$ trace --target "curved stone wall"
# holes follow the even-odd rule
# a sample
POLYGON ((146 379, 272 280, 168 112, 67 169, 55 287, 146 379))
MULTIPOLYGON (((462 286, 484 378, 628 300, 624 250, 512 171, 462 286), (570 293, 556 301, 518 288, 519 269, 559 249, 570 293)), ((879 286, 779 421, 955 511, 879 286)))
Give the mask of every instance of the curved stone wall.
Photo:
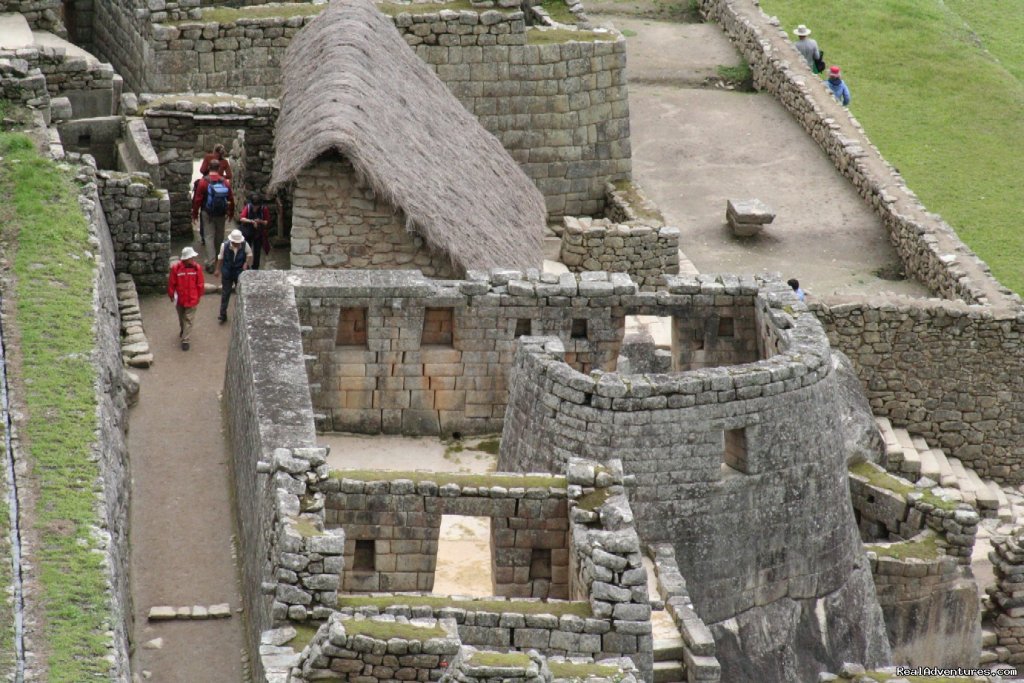
MULTIPOLYGON (((779 680, 810 680, 817 672, 845 661, 881 662, 889 657, 883 624, 855 526, 845 480, 845 457, 828 342, 819 323, 781 281, 761 282, 753 298, 754 324, 762 361, 659 375, 580 374, 564 363, 560 341, 550 338, 524 337, 510 377, 510 391, 498 467, 508 471, 558 468, 572 454, 600 460, 618 457, 637 483, 629 495, 645 542, 672 542, 699 615, 711 624, 722 653, 723 680, 779 680), (772 644, 756 637, 754 632, 763 619, 772 619, 772 644), (814 615, 815 609, 825 609, 827 620, 814 615)), ((717 296, 752 294, 703 280, 693 299, 692 316, 711 316, 717 296)))

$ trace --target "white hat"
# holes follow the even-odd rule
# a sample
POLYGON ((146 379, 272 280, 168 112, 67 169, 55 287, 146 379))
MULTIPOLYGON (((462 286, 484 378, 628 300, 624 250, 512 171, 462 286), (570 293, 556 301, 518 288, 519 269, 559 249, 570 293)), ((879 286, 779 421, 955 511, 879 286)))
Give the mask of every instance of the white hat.
POLYGON ((193 258, 199 255, 191 246, 187 246, 182 249, 181 255, 181 260, 185 260, 193 258))
POLYGON ((240 230, 234 228, 228 236, 228 240, 234 243, 241 243, 245 241, 244 236, 240 230))
POLYGON ((805 25, 801 24, 796 28, 794 32, 797 36, 804 37, 810 35, 811 31, 805 25))

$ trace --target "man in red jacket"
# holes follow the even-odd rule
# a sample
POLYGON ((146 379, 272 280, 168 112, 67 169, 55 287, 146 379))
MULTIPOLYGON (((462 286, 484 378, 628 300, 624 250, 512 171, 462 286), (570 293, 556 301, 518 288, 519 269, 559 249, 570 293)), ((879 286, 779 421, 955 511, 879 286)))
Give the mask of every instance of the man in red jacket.
POLYGON ((205 283, 202 268, 196 263, 195 258, 198 254, 190 245, 183 249, 180 260, 171 266, 168 284, 168 296, 175 303, 179 321, 179 336, 182 350, 188 351, 190 347, 190 334, 196 308, 204 292, 205 283))
POLYGON ((234 216, 234 197, 229 180, 221 174, 220 162, 214 158, 209 165, 209 173, 200 179, 193 196, 191 217, 194 223, 202 210, 205 229, 210 230, 207 246, 206 272, 212 273, 220 246, 224 239, 225 225, 228 218, 234 216))

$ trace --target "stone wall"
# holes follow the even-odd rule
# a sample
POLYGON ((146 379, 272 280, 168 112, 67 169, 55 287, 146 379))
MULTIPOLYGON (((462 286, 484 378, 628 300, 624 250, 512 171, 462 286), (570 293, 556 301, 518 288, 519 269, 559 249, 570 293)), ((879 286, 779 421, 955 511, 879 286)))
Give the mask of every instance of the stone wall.
MULTIPOLYGON (((889 655, 881 613, 873 598, 870 574, 857 534, 845 484, 845 457, 827 341, 819 324, 779 281, 758 283, 755 303, 757 336, 764 345, 759 362, 664 375, 579 374, 564 362, 558 339, 522 339, 510 381, 510 393, 498 464, 504 470, 544 470, 577 455, 596 459, 621 458, 626 472, 635 475, 638 484, 630 496, 640 533, 647 542, 672 542, 698 614, 713 628, 723 680, 749 680, 755 671, 762 681, 807 680, 843 661, 885 662, 889 655), (749 634, 772 618, 778 639, 768 647, 749 634), (826 633, 804 620, 824 603, 828 618, 826 633), (815 510, 813 515, 792 514, 794 510, 815 510)), ((658 292, 662 308, 692 309, 695 298, 744 294, 744 285, 670 278, 667 295, 658 292)))
POLYGON ((161 187, 159 161, 150 139, 144 120, 137 118, 124 120, 121 139, 117 143, 118 170, 131 173, 136 172, 147 173, 152 181, 157 187, 161 187))
POLYGON ((605 219, 578 218, 566 216, 561 237, 560 261, 572 272, 592 271, 627 272, 642 290, 652 291, 663 282, 663 275, 679 273, 679 232, 677 228, 619 224, 605 219))
POLYGON ((189 194, 194 160, 199 159, 218 142, 229 146, 239 130, 244 130, 245 150, 246 187, 234 185, 237 210, 241 210, 246 190, 262 190, 269 180, 273 162, 273 131, 279 109, 276 104, 264 100, 204 95, 185 95, 159 99, 143 98, 143 114, 152 144, 160 160, 160 175, 162 186, 169 191, 171 206, 171 229, 173 234, 191 234, 189 194))
POLYGON ((454 624, 449 620, 397 620, 393 617, 354 618, 335 613, 327 623, 321 626, 309 645, 302 653, 290 679, 295 682, 320 680, 326 678, 355 683, 401 683, 405 681, 427 682, 440 680, 450 662, 458 655, 461 644, 454 624))
POLYGON ((409 231, 403 214, 356 177, 355 170, 348 160, 335 156, 321 159, 303 169, 295 182, 293 196, 291 244, 291 266, 306 268, 351 268, 416 269, 429 277, 452 278, 458 275, 445 255, 434 253, 421 237, 409 231))
POLYGON ((25 59, 6 57, 1 57, 0 62, 0 96, 5 100, 27 106, 44 110, 48 122, 50 97, 47 87, 45 78, 37 67, 32 66, 25 59))
POLYGON ((839 303, 815 309, 829 333, 832 343, 853 360, 875 414, 884 416, 942 448, 984 477, 1014 483, 1024 481, 1019 434, 1024 419, 1019 402, 1013 399, 1024 391, 1024 354, 1019 350, 1024 323, 1016 310, 971 306, 956 302, 893 298, 879 301, 839 303))
POLYGON ((170 255, 170 202, 167 191, 154 188, 147 174, 129 174, 111 171, 100 171, 97 176, 100 198, 108 222, 113 243, 115 269, 117 273, 128 273, 132 275, 139 291, 160 292, 166 290, 170 255))
POLYGON ((394 17, 395 25, 409 46, 430 45, 454 47, 508 45, 526 45, 526 22, 522 11, 492 10, 483 11, 463 10, 459 11, 443 10, 438 12, 402 13, 394 17))
MULTIPOLYGON (((243 293, 238 296, 224 383, 225 422, 231 455, 238 526, 238 555, 241 577, 241 590, 247 618, 247 643, 251 654, 259 651, 261 633, 273 626, 272 597, 263 592, 264 583, 275 592, 278 586, 273 566, 280 561, 278 489, 280 484, 300 490, 289 475, 271 476, 270 467, 259 463, 274 463, 276 448, 310 448, 315 446, 312 409, 304 373, 299 322, 295 312, 291 287, 258 280, 262 272, 243 274, 243 293)), ((253 657, 255 680, 262 680, 259 660, 253 657)))
POLYGON ((69 155, 68 160, 86 164, 79 167, 77 177, 83 184, 80 203, 89 221, 91 239, 95 247, 97 264, 93 285, 95 350, 93 360, 96 373, 97 428, 92 450, 100 468, 101 480, 96 483, 98 493, 96 537, 104 556, 103 564, 110 609, 109 630, 102 642, 109 652, 110 680, 125 681, 130 680, 129 642, 133 618, 130 584, 129 512, 131 492, 130 461, 127 444, 127 402, 120 342, 120 320, 114 271, 114 256, 112 244, 95 182, 95 167, 75 155, 69 155))
POLYGON ((61 20, 62 5, 61 0, 0 0, 0 13, 19 13, 23 15, 32 30, 48 31, 64 37, 67 33, 61 20))
POLYGON ((325 519, 328 527, 341 527, 346 533, 344 591, 433 591, 441 515, 460 515, 490 518, 491 560, 494 595, 514 597, 568 598, 568 523, 564 479, 542 475, 552 486, 536 486, 522 475, 497 473, 476 477, 460 485, 460 478, 438 484, 437 477, 424 472, 412 472, 382 480, 383 473, 338 471, 318 488, 325 493, 325 519), (546 551, 547 567, 533 567, 534 549, 546 551), (370 542, 371 557, 359 558, 356 543, 370 542))
POLYGON ((151 31, 148 4, 145 0, 106 0, 93 3, 93 20, 92 33, 94 53, 112 64, 132 92, 148 92, 147 65, 152 64, 153 52, 148 42, 151 31))
POLYGON ((33 47, 14 50, 0 50, 0 59, 20 59, 28 63, 31 67, 38 68, 46 80, 46 85, 51 97, 67 96, 72 104, 73 117, 79 118, 110 115, 116 111, 120 90, 120 79, 116 79, 111 64, 94 62, 82 57, 68 57, 64 48, 54 47, 33 47))

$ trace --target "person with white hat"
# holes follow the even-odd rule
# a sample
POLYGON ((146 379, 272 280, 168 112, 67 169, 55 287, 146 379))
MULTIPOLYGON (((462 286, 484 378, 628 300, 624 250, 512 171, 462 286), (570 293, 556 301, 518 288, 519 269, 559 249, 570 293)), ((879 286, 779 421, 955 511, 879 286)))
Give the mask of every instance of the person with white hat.
POLYGON ((180 260, 172 265, 170 271, 167 291, 169 297, 175 304, 179 322, 179 337, 182 350, 188 351, 190 347, 190 337, 195 311, 203 294, 205 285, 203 272, 194 259, 199 255, 191 246, 187 246, 182 250, 180 260))
POLYGON ((796 48, 806 60, 813 73, 820 73, 824 69, 823 52, 819 47, 817 42, 813 39, 809 38, 811 32, 809 28, 802 24, 796 28, 794 32, 798 39, 795 44, 796 48))
POLYGON ((223 278, 222 283, 221 302, 218 319, 222 323, 226 322, 228 304, 235 285, 240 275, 251 267, 253 259, 253 253, 251 248, 246 242, 243 234, 239 229, 234 229, 223 243, 218 254, 214 276, 223 278))

